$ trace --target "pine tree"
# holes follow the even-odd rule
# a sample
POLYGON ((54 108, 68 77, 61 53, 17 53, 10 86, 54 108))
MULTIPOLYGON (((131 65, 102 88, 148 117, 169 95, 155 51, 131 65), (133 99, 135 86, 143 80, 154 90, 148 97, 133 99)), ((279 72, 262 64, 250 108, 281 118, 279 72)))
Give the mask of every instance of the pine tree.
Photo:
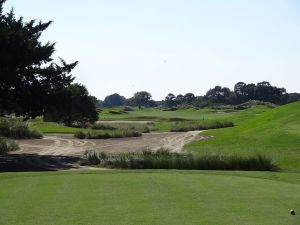
POLYGON ((70 73, 74 69, 78 62, 67 64, 64 60, 60 59, 61 63, 58 64, 51 58, 55 50, 55 44, 49 42, 44 44, 40 40, 41 34, 50 26, 51 21, 44 23, 40 21, 32 20, 27 22, 21 17, 17 19, 12 9, 9 13, 3 13, 3 5, 6 0, 0 0, 0 114, 13 113, 27 117, 35 117, 44 114, 51 105, 53 108, 53 94, 59 90, 67 87, 73 82, 74 78, 70 73))

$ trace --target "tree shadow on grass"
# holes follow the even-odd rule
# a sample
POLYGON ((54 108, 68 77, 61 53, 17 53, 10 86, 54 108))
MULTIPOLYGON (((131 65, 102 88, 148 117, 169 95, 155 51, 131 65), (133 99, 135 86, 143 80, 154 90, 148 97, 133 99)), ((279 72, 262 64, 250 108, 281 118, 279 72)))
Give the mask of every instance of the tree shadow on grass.
POLYGON ((61 156, 48 155, 26 154, 10 154, 6 155, 0 155, 0 172, 21 172, 44 171, 53 171, 66 170, 79 169, 80 167, 79 162, 81 157, 61 156))

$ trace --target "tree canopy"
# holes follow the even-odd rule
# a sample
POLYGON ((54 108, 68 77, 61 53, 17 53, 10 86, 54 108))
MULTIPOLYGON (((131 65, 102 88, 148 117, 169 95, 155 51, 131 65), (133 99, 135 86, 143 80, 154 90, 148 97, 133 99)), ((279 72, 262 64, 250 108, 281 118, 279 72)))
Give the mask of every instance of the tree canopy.
POLYGON ((110 107, 121 106, 125 104, 126 100, 126 98, 122 96, 118 95, 120 94, 115 93, 115 94, 110 95, 105 98, 103 104, 104 107, 110 107))
POLYGON ((76 119, 80 119, 97 120, 94 101, 84 86, 77 84, 73 84, 74 78, 70 73, 76 66, 78 62, 66 63, 62 58, 58 64, 53 60, 52 56, 55 51, 55 44, 49 42, 45 43, 41 42, 40 38, 42 34, 50 25, 51 21, 45 23, 34 20, 26 21, 21 17, 17 19, 12 9, 9 13, 3 13, 3 5, 6 0, 0 0, 0 114, 5 114, 14 113, 17 115, 27 117, 34 117, 47 114, 54 114, 62 116, 62 120, 70 121, 76 119))
POLYGON ((151 106, 152 103, 153 105, 152 96, 149 92, 143 91, 139 91, 141 92, 136 92, 133 97, 132 100, 133 103, 140 108, 143 106, 148 107, 146 106, 151 106))
POLYGON ((51 103, 46 117, 52 121, 60 122, 64 122, 66 124, 71 125, 75 121, 88 121, 95 122, 98 118, 98 114, 95 106, 95 102, 94 97, 89 95, 88 91, 85 86, 76 83, 69 86, 58 91, 52 96, 52 105, 51 103))
POLYGON ((6 0, 0 0, 0 91, 0 110, 2 114, 13 112, 18 115, 29 116, 36 116, 41 115, 46 112, 49 105, 47 103, 51 95, 57 91, 70 85, 74 79, 70 73, 74 68, 78 62, 68 64, 62 58, 59 65, 51 58, 55 50, 55 44, 51 43, 42 43, 40 40, 41 35, 50 25, 52 21, 44 23, 40 21, 31 20, 27 22, 22 18, 16 18, 13 9, 8 13, 3 13, 3 5, 6 0))

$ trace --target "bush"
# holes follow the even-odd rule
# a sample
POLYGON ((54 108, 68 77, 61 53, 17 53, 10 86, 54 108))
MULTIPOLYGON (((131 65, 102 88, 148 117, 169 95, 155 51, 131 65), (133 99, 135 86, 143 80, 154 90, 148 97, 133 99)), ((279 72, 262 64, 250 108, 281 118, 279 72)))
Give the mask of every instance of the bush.
POLYGON ((73 122, 69 125, 70 127, 79 128, 83 128, 84 127, 84 123, 79 121, 75 121, 73 122))
POLYGON ((10 127, 12 126, 12 122, 11 124, 10 120, 1 118, 0 121, 0 135, 7 137, 11 136, 10 135, 10 127))
POLYGON ((85 139, 86 137, 86 133, 82 131, 78 131, 74 134, 74 138, 75 137, 79 139, 85 139))
POLYGON ((8 152, 18 150, 19 148, 18 144, 13 140, 4 138, 2 137, 0 137, 0 155, 2 155, 8 153, 8 152))
POLYGON ((233 127, 235 123, 231 122, 220 122, 197 124, 183 122, 181 123, 176 123, 172 126, 171 131, 172 132, 183 132, 201 130, 206 130, 213 129, 224 128, 233 127))
POLYGON ((21 121, 22 120, 12 119, 3 118, 1 119, 0 120, 0 135, 6 137, 16 139, 25 139, 38 138, 36 139, 42 138, 42 134, 36 130, 34 130, 30 127, 29 123, 21 121))
POLYGON ((172 169, 195 170, 235 170, 258 171, 278 171, 279 169, 272 159, 263 155, 259 155, 244 157, 233 155, 221 155, 217 154, 199 155, 187 154, 173 153, 167 150, 162 149, 155 152, 146 150, 142 152, 109 154, 101 152, 102 153, 91 152, 86 154, 82 163, 85 165, 93 165, 110 168, 129 169, 172 169))

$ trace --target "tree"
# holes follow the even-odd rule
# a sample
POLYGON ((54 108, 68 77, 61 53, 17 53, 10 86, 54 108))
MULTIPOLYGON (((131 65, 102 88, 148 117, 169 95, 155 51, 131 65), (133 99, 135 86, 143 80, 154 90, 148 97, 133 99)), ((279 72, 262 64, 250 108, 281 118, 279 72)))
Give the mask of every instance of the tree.
POLYGON ((168 107, 172 107, 176 106, 176 98, 174 94, 170 93, 165 97, 165 106, 168 107))
POLYGON ((284 103, 282 104, 289 103, 299 101, 300 101, 300 93, 287 93, 283 95, 282 98, 281 102, 284 103))
POLYGON ((143 91, 139 92, 136 92, 133 97, 132 100, 135 105, 139 107, 140 110, 142 106, 146 107, 152 104, 153 104, 152 97, 152 96, 149 92, 143 91))
POLYGON ((246 84, 243 82, 239 82, 235 85, 234 90, 234 92, 236 96, 236 99, 237 103, 242 103, 250 100, 254 100, 255 98, 256 85, 254 84, 246 84))
POLYGON ((276 104, 280 104, 282 100, 282 99, 286 93, 286 91, 284 88, 280 88, 273 86, 268 82, 266 81, 264 81, 257 84, 255 94, 256 99, 259 100, 267 102, 271 102, 276 104))
POLYGON ((55 50, 55 44, 49 42, 44 44, 39 40, 41 35, 49 26, 51 22, 44 23, 33 20, 26 22, 22 18, 16 18, 12 9, 8 14, 3 14, 3 5, 6 0, 0 0, 0 91, 0 113, 3 114, 14 112, 18 115, 22 115, 28 117, 35 117, 44 114, 48 109, 49 105, 48 103, 55 92, 67 87, 72 83, 74 79, 70 74, 78 62, 68 64, 61 59, 61 65, 56 64, 51 57, 55 50))
POLYGON ((52 97, 51 107, 48 110, 47 118, 53 121, 59 122, 63 122, 68 125, 71 125, 73 121, 86 122, 86 121, 93 122, 98 119, 98 114, 96 110, 95 104, 95 100, 93 96, 90 96, 85 86, 76 83, 71 85, 56 92, 52 97))
POLYGON ((230 99, 232 94, 231 90, 229 88, 225 87, 222 88, 221 86, 216 86, 212 89, 211 89, 206 93, 205 98, 212 102, 213 103, 223 103, 227 104, 230 103, 230 99))
POLYGON ((95 105, 96 108, 100 108, 103 107, 103 101, 102 101, 98 99, 96 99, 98 98, 94 96, 90 96, 92 100, 95 105))
POLYGON ((194 94, 192 93, 188 93, 184 95, 184 102, 187 104, 191 104, 196 98, 194 94))
POLYGON ((126 101, 125 97, 118 95, 120 94, 115 93, 115 94, 110 95, 106 97, 103 103, 103 106, 106 107, 111 107, 120 106, 124 105, 126 101))
POLYGON ((184 104, 184 102, 185 100, 183 95, 181 94, 180 94, 176 96, 176 101, 178 105, 184 104))

